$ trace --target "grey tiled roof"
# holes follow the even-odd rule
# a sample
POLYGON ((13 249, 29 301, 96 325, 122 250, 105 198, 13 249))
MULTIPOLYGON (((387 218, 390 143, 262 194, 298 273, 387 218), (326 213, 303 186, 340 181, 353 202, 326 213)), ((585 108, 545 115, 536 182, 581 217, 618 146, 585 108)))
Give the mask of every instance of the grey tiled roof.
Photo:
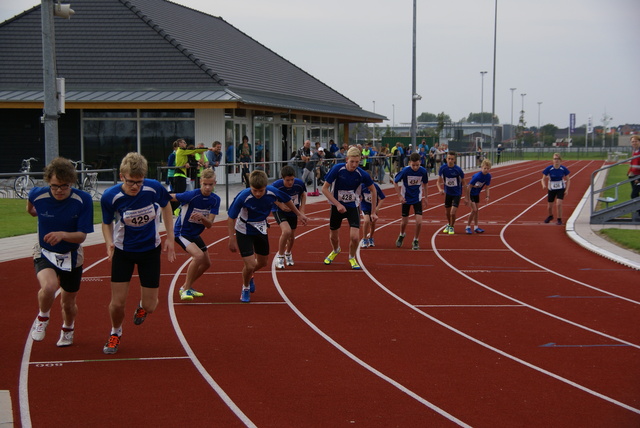
MULTIPOLYGON (((56 42, 58 75, 66 79, 67 101, 86 100, 138 101, 143 100, 182 101, 191 96, 202 101, 240 101, 247 104, 331 113, 355 117, 383 119, 380 115, 364 111, 355 103, 251 38, 222 19, 164 0, 74 0, 72 6, 76 13, 70 20, 55 18, 56 42)), ((42 54, 40 5, 0 25, 0 102, 23 101, 38 101, 42 99, 42 54)))

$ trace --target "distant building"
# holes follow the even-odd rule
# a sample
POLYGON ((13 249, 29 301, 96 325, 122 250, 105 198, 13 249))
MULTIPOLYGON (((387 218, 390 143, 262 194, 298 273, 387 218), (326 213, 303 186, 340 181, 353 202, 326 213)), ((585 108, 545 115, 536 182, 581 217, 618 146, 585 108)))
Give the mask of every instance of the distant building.
MULTIPOLYGON (((57 76, 66 78, 66 113, 59 118, 59 155, 88 162, 100 167, 113 167, 128 151, 139 151, 147 157, 152 168, 165 162, 175 139, 184 137, 190 145, 203 141, 207 147, 215 140, 223 142, 223 154, 232 145, 237 146, 245 135, 264 144, 264 162, 285 160, 308 138, 327 146, 330 139, 339 140, 341 126, 348 132, 349 123, 380 122, 386 117, 369 112, 220 18, 164 0, 74 0, 72 6, 75 12, 71 19, 55 18, 57 76)), ((0 25, 0 139, 5 149, 0 164, 1 172, 17 170, 22 158, 32 157, 44 158, 44 140, 42 123, 43 93, 41 6, 37 5, 0 25)), ((271 167, 268 171, 272 178, 278 173, 271 167)), ((240 180, 234 171, 229 181, 240 180)))

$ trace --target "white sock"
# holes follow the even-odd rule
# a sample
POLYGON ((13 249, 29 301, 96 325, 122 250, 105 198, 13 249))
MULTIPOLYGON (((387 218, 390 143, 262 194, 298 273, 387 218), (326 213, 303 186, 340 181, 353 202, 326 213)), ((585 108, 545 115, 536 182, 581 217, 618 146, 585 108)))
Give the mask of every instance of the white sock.
POLYGON ((50 311, 45 312, 39 311, 39 312, 38 316, 42 318, 49 318, 50 316, 50 311))
POLYGON ((122 327, 118 328, 112 328, 111 331, 111 335, 115 335, 120 336, 122 335, 122 331, 123 331, 122 327))
POLYGON ((71 324, 71 326, 67 326, 64 322, 62 328, 63 329, 70 330, 74 330, 74 323, 71 324))

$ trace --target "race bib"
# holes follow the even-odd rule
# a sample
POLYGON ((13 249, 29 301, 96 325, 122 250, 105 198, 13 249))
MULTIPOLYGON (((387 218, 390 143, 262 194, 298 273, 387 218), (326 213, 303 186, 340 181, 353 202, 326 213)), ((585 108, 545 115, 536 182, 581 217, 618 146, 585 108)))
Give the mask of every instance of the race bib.
POLYGON ((422 178, 419 176, 410 176, 408 177, 407 178, 407 183, 409 186, 413 186, 420 185, 422 181, 422 178))
POLYGON ((552 190, 556 190, 563 189, 564 187, 564 181, 560 180, 561 181, 550 181, 549 185, 549 189, 552 190))
POLYGON ((458 185, 458 181, 456 177, 451 177, 453 178, 447 177, 445 180, 445 185, 448 187, 457 187, 458 185))
POLYGON ((300 206, 299 205, 299 195, 297 194, 291 196, 291 200, 296 207, 300 206))
POLYGON ((58 268, 64 271, 72 271, 72 261, 71 252, 66 253, 62 254, 50 251, 43 248, 40 253, 46 258, 53 264, 58 268))
POLYGON ((372 194, 370 193, 364 193, 363 196, 365 202, 371 204, 372 200, 372 194))
POLYGON ((200 213, 203 217, 207 218, 210 213, 210 211, 211 210, 194 208, 192 212, 192 214, 189 219, 190 222, 193 223, 202 224, 202 221, 200 220, 193 220, 192 217, 194 213, 200 213))
POLYGON ((141 227, 147 224, 155 219, 156 215, 154 205, 149 205, 149 206, 135 210, 128 210, 124 212, 122 218, 124 223, 129 226, 136 227, 141 227))
POLYGON ((346 203, 352 202, 356 202, 356 195, 354 191, 346 190, 339 190, 338 193, 338 201, 346 203))
POLYGON ((266 235, 267 235, 267 224, 265 220, 258 222, 247 222, 248 225, 250 225, 260 232, 261 234, 266 235))

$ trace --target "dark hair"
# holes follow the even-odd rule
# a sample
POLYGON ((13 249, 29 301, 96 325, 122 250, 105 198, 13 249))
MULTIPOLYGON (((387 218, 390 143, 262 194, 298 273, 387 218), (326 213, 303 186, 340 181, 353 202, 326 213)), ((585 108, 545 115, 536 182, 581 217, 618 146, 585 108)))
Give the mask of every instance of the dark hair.
POLYGON ((420 161, 420 155, 418 153, 414 152, 410 155, 409 161, 420 161))
POLYGON ((75 166, 68 159, 61 157, 57 157, 51 161, 51 163, 44 168, 44 180, 48 184, 54 175, 61 183, 74 184, 77 180, 77 171, 75 166))
POLYGON ((248 136, 244 135, 242 138, 243 144, 246 139, 247 143, 249 140, 248 136))
POLYGON ((293 167, 288 165, 286 165, 282 167, 281 172, 281 177, 283 178, 293 176, 297 175, 293 167))

